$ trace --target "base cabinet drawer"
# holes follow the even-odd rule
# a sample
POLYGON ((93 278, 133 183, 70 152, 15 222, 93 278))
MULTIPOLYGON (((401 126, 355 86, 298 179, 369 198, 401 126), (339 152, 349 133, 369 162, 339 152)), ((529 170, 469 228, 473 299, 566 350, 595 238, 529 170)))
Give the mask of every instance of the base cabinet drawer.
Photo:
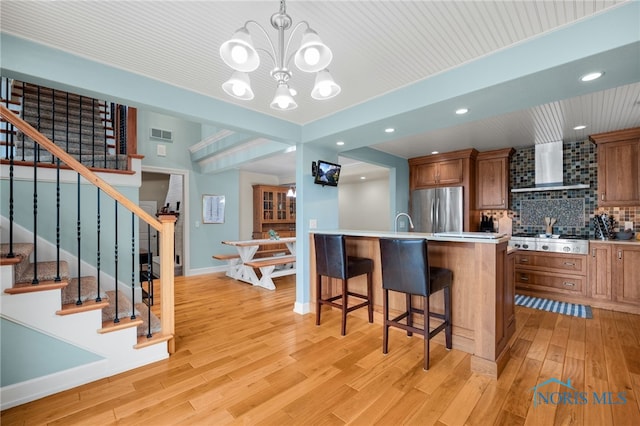
POLYGON ((562 275, 540 272, 526 270, 516 269, 515 278, 516 288, 568 294, 582 295, 586 295, 586 279, 584 276, 562 275))

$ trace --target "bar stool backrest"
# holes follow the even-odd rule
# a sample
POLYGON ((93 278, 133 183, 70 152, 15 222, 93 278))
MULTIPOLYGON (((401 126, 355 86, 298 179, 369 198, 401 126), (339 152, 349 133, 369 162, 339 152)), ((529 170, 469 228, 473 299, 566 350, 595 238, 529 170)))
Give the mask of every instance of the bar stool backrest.
POLYGON ((383 288, 405 293, 424 296, 429 296, 429 281, 430 283, 427 241, 423 239, 390 239, 380 238, 380 244, 383 288))
POLYGON ((319 234, 315 234, 314 239, 316 259, 316 270, 319 275, 341 279, 347 279, 347 255, 344 235, 319 234))

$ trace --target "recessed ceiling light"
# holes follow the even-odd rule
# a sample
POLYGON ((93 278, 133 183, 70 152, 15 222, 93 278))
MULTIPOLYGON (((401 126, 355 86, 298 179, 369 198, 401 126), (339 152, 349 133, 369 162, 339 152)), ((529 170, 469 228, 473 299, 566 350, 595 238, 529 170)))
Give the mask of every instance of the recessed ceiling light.
POLYGON ((605 73, 601 72, 592 72, 582 76, 580 79, 581 81, 586 82, 594 80, 599 78, 605 73))
POLYGON ((461 115, 466 114, 469 110, 466 108, 461 108, 457 110, 454 112, 458 115, 461 115))
POLYGON ((438 151, 432 151, 431 154, 437 154, 440 152, 438 151))
POLYGON ((365 180, 367 178, 365 176, 361 176, 360 178, 361 180, 365 180))
POLYGON ((384 131, 387 133, 392 133, 396 130, 393 128, 386 128, 384 131))
POLYGON ((588 126, 584 125, 579 125, 572 128, 575 130, 581 130, 586 128, 588 126))
POLYGON ((340 146, 344 145, 344 142, 342 141, 338 141, 337 140, 336 145, 340 146))

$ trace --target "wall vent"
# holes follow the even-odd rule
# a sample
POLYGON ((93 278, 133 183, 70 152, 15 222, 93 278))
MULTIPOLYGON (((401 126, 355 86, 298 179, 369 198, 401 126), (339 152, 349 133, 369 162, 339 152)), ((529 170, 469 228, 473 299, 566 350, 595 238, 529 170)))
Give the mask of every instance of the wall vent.
POLYGON ((150 138, 156 140, 158 140, 166 142, 173 142, 172 131, 159 129, 155 128, 150 128, 150 138))

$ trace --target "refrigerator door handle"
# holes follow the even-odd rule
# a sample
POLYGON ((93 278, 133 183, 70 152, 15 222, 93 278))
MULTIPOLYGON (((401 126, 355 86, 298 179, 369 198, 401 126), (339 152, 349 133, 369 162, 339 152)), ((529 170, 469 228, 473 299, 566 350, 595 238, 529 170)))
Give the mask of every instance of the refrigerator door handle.
POLYGON ((435 200, 433 198, 431 201, 431 207, 430 218, 432 226, 432 232, 435 232, 435 228, 434 215, 435 200))
POLYGON ((439 232, 441 226, 439 218, 439 209, 440 199, 439 196, 436 200, 436 205, 435 209, 436 213, 435 220, 435 225, 436 232, 439 232))

